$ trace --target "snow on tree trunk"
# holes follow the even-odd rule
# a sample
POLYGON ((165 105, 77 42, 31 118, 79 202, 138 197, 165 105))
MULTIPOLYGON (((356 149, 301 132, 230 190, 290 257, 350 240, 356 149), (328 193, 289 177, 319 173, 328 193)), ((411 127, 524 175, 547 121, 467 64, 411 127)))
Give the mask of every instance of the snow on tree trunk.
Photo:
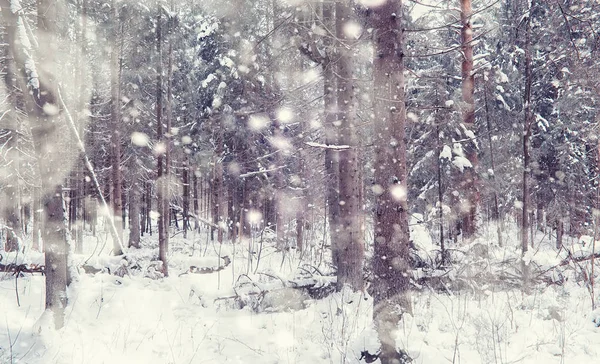
MULTIPOLYGON (((325 173, 329 231, 333 265, 337 267, 339 263, 340 246, 339 237, 339 151, 333 148, 325 148, 325 173)), ((334 55, 329 53, 322 64, 323 70, 324 89, 325 133, 325 143, 328 145, 338 145, 339 141, 338 128, 336 125, 337 115, 337 82, 335 72, 335 64, 332 60, 334 55)), ((333 2, 324 2, 322 5, 322 20, 330 27, 334 24, 335 10, 333 2)), ((332 41, 327 38, 323 41, 330 47, 332 46, 332 41)))
POLYGON ((157 192, 158 229, 159 241, 159 259, 163 263, 162 272, 166 277, 168 274, 168 263, 167 259, 168 247, 168 240, 169 238, 167 229, 168 223, 168 217, 165 213, 166 206, 165 175, 165 165, 164 161, 166 148, 164 140, 163 123, 163 92, 162 41, 162 6, 159 2, 157 5, 156 26, 156 48, 158 56, 157 61, 156 106, 157 134, 158 145, 155 151, 157 154, 157 172, 156 176, 157 192))
POLYGON ((462 75, 463 120, 465 141, 463 145, 467 159, 468 159, 472 167, 464 169, 463 175, 462 190, 465 196, 462 196, 463 202, 460 207, 462 218, 462 231, 464 239, 471 239, 475 233, 476 229, 476 215, 480 202, 477 171, 478 162, 477 147, 477 141, 475 137, 475 110, 474 87, 473 58, 473 30, 471 22, 472 13, 471 0, 460 0, 461 12, 460 16, 461 20, 461 39, 462 61, 461 71, 462 75))
POLYGON ((524 290, 527 291, 529 283, 529 267, 526 256, 528 251, 529 216, 530 202, 530 190, 529 186, 530 162, 531 157, 530 152, 530 142, 532 122, 531 103, 532 71, 532 62, 530 38, 531 28, 530 20, 531 14, 531 8, 529 8, 529 13, 526 20, 525 39, 525 78, 524 103, 524 116, 522 141, 523 163, 522 188, 522 224, 521 229, 522 269, 524 290))
POLYGON ((69 171, 69 158, 59 146, 61 142, 71 142, 64 139, 60 126, 62 121, 58 98, 57 71, 57 9, 63 3, 49 0, 37 0, 37 7, 39 48, 37 50, 37 64, 32 57, 32 46, 20 14, 22 10, 19 0, 1 0, 0 5, 3 9, 2 17, 7 27, 10 51, 16 64, 22 75, 12 75, 22 82, 21 89, 30 91, 24 98, 26 112, 29 120, 41 181, 44 226, 42 233, 45 251, 46 297, 45 308, 53 313, 55 329, 60 329, 64 324, 64 312, 67 301, 67 276, 68 230, 65 212, 66 208, 62 196, 62 183, 69 171))
POLYGON ((351 20, 352 11, 347 2, 339 0, 336 4, 336 35, 340 43, 337 48, 337 102, 339 129, 339 142, 350 147, 339 153, 339 248, 337 282, 338 291, 346 284, 355 290, 363 289, 364 238, 361 230, 360 217, 361 209, 359 197, 360 175, 359 171, 357 142, 355 126, 354 93, 352 62, 352 44, 351 37, 344 29, 351 20))
POLYGON ((374 245, 373 268, 374 278, 371 290, 374 300, 374 320, 381 345, 380 359, 383 364, 403 362, 404 355, 397 350, 395 332, 403 314, 412 311, 409 290, 409 239, 407 192, 407 177, 405 131, 406 116, 404 88, 402 37, 400 22, 402 2, 398 0, 391 0, 382 5, 371 9, 370 24, 374 29, 374 44, 375 52, 373 61, 375 144, 375 184, 371 187, 376 197, 374 225, 374 245))
POLYGON ((116 234, 113 238, 113 255, 123 255, 121 248, 123 239, 122 208, 123 207, 122 196, 121 154, 120 125, 121 125, 120 108, 120 66, 119 21, 119 9, 115 0, 113 0, 111 5, 112 27, 112 42, 110 62, 111 118, 111 154, 112 182, 111 186, 112 190, 112 210, 116 234))

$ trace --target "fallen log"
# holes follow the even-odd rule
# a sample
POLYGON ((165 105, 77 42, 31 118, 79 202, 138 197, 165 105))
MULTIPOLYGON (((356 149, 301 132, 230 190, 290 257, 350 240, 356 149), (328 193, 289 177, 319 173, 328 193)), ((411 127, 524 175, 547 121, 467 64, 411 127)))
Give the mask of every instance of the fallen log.
POLYGON ((567 265, 572 262, 578 263, 589 260, 593 259, 597 259, 600 258, 600 253, 591 254, 586 256, 574 257, 569 251, 568 257, 560 262, 557 266, 563 266, 567 265))
POLYGON ((43 275, 45 274, 45 266, 41 265, 37 265, 33 264, 28 266, 25 264, 17 264, 11 263, 6 265, 0 264, 0 272, 12 273, 12 275, 17 276, 22 273, 28 273, 32 274, 35 273, 39 273, 43 275))
POLYGON ((273 282, 263 283, 254 282, 248 275, 241 275, 233 288, 235 295, 215 298, 214 302, 233 300, 238 309, 249 307, 256 312, 275 312, 282 311, 297 310, 305 308, 310 300, 317 299, 322 299, 335 292, 337 280, 335 276, 323 276, 301 277, 291 280, 286 280, 271 273, 263 272, 260 274, 273 278, 273 282))
POLYGON ((190 266, 189 271, 180 274, 179 277, 180 276, 191 273, 192 274, 208 274, 217 272, 223 270, 231 264, 231 260, 228 256, 224 256, 220 258, 224 260, 224 264, 216 267, 204 267, 190 266))

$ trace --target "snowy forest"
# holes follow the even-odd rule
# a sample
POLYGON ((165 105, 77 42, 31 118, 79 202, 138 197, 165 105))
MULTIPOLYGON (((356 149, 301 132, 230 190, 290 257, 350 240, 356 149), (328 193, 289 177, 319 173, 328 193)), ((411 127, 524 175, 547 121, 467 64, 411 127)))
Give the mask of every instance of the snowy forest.
POLYGON ((472 364, 597 363, 600 359, 600 292, 595 287, 600 275, 600 132, 600 2, 593 0, 0 0, 0 363, 170 363, 435 363, 472 364))

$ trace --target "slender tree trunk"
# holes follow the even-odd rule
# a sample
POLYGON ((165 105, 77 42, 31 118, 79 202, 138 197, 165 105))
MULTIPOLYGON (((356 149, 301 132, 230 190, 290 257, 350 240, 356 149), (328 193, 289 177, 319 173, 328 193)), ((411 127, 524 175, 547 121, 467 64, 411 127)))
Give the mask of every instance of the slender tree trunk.
POLYGON ((339 291, 345 284, 356 290, 363 289, 363 276, 364 244, 362 232, 360 228, 360 216, 361 210, 359 196, 359 187, 358 142, 355 128, 354 91, 352 67, 352 50, 349 49, 352 45, 345 29, 346 24, 351 20, 352 11, 348 3, 340 1, 336 3, 336 35, 343 44, 338 47, 337 74, 337 101, 339 116, 339 142, 350 147, 339 153, 339 206, 340 229, 339 236, 340 250, 338 258, 337 287, 339 291))
POLYGON ((495 176, 496 169, 495 164, 494 149, 492 137, 492 130, 491 121, 489 115, 489 109, 487 93, 487 85, 484 85, 484 98, 486 121, 487 125, 488 141, 490 154, 491 168, 492 173, 491 174, 490 179, 492 183, 493 193, 493 203, 492 218, 495 222, 497 226, 497 230, 498 244, 501 248, 503 246, 502 237, 503 220, 500 215, 498 198, 497 187, 495 183, 494 183, 496 179, 495 176))
MULTIPOLYGON (((440 133, 440 127, 438 118, 436 118, 436 131, 437 153, 437 171, 438 193, 438 210, 440 242, 441 260, 441 265, 443 266, 449 262, 448 252, 447 252, 445 244, 444 230, 443 195, 443 188, 442 179, 443 171, 442 160, 440 157, 443 147, 441 142, 440 133)), ((437 116, 437 110, 436 113, 437 116)))
MULTIPOLYGON (((223 145, 221 125, 220 124, 215 127, 217 128, 216 143, 213 178, 212 184, 213 192, 212 201, 213 199, 213 224, 219 228, 216 228, 217 236, 217 241, 220 245, 223 242, 224 232, 223 226, 225 219, 224 182, 224 177, 223 164, 221 160, 223 153, 223 145)), ((213 234, 215 229, 214 226, 211 230, 211 239, 213 239, 213 234)))
POLYGON ((140 225, 141 223, 140 230, 140 236, 143 237, 146 231, 146 222, 147 216, 146 218, 147 210, 145 204, 146 202, 145 189, 142 189, 140 192, 141 199, 140 204, 141 202, 140 209, 140 214, 141 212, 140 220, 141 218, 140 225))
MULTIPOLYGON (((194 230, 198 231, 199 229, 199 222, 198 218, 200 213, 199 208, 199 198, 198 192, 199 194, 198 183, 198 178, 195 172, 192 174, 193 188, 193 200, 194 222, 194 230)), ((202 184, 203 179, 201 177, 200 189, 200 193, 204 192, 203 191, 203 182, 202 184)))
POLYGON ((187 239, 187 234, 189 227, 189 210, 190 192, 189 169, 189 158, 187 154, 184 154, 183 159, 183 163, 184 163, 182 172, 183 186, 183 222, 182 220, 183 228, 183 237, 187 239))
POLYGON ((374 29, 374 38, 375 52, 373 67, 375 128, 375 176, 376 210, 374 222, 375 238, 373 261, 374 282, 371 288, 374 301, 374 321, 381 344, 381 353, 379 357, 382 364, 401 363, 406 362, 406 354, 397 350, 395 332, 404 312, 412 313, 409 289, 409 239, 407 192, 407 174, 405 132, 406 115, 404 90, 402 37, 400 19, 402 0, 390 0, 381 6, 372 9, 371 24, 374 29))
MULTIPOLYGON (((524 103, 524 111, 523 134, 522 140, 523 162, 522 191, 522 219, 521 234, 522 244, 521 248, 523 257, 525 256, 528 250, 529 211, 530 205, 529 172, 530 166, 530 147, 531 125, 532 120, 531 105, 532 72, 531 65, 532 60, 530 46, 530 34, 531 26, 530 22, 531 12, 529 8, 529 15, 526 21, 525 48, 525 80, 524 103)), ((522 266, 524 290, 527 291, 529 284, 529 270, 528 263, 523 259, 522 266)))
POLYGON ((165 164, 164 162, 166 147, 164 139, 163 126, 163 83, 162 50, 162 5, 157 3, 156 32, 157 65, 156 103, 157 127, 157 138, 159 142, 159 147, 157 159, 157 210, 159 214, 158 219, 159 249, 159 257, 163 265, 162 269, 165 276, 168 276, 168 263, 167 259, 168 247, 168 240, 169 238, 167 229, 168 223, 168 217, 165 212, 167 208, 165 185, 165 164))
MULTIPOLYGON (((163 188, 165 193, 164 200, 163 211, 161 212, 165 217, 163 220, 167 237, 166 242, 167 250, 168 252, 168 235, 171 209, 170 211, 171 192, 170 185, 171 163, 171 150, 172 122, 173 114, 172 109, 173 105, 172 83, 173 73, 173 51, 172 28, 173 26, 170 21, 167 30, 168 50, 167 59, 167 98, 165 107, 166 117, 166 128, 164 136, 165 151, 164 180, 164 184, 163 188)), ((173 12, 173 3, 171 0, 171 12, 173 12)), ((175 214, 175 224, 177 226, 175 214)))
POLYGON ((150 234, 148 235, 152 236, 152 213, 151 215, 152 207, 152 182, 153 181, 149 180, 146 183, 145 189, 146 197, 146 222, 145 220, 146 227, 146 231, 150 234))
MULTIPOLYGON (((329 233, 332 252, 332 262, 335 267, 339 266, 340 245, 339 240, 339 152, 333 148, 327 148, 325 151, 326 194, 328 215, 329 233)), ((332 62, 333 54, 329 54, 326 60, 323 64, 324 95, 325 125, 325 144, 334 146, 339 143, 338 130, 336 125, 337 115, 337 81, 335 73, 335 63, 332 62)), ((333 2, 324 2, 322 5, 322 17, 323 21, 331 29, 335 23, 335 8, 333 2)), ((332 41, 326 38, 324 41, 331 49, 333 46, 332 41)))
POLYGON ((112 0, 112 23, 113 41, 111 53, 111 152, 112 182, 112 203, 114 224, 118 235, 113 243, 113 255, 123 255, 121 248, 123 239, 122 214, 122 180, 120 164, 121 164, 121 151, 120 128, 121 121, 120 112, 120 69, 119 14, 119 9, 116 0, 112 0))
POLYGON ((139 183, 136 178, 130 190, 129 199, 130 197, 129 206, 130 225, 129 242, 129 247, 140 248, 140 190, 139 183))
MULTIPOLYGON (((5 251, 12 252, 19 250, 19 241, 21 233, 21 222, 19 209, 19 205, 18 172, 14 171, 12 174, 4 189, 2 198, 4 206, 2 205, 3 215, 6 219, 6 223, 7 227, 6 232, 6 238, 5 251)), ((6 147, 9 152, 9 158, 13 159, 19 153, 17 147, 17 135, 16 130, 11 130, 6 147)), ((18 163, 13 163, 14 167, 18 165, 18 163)))

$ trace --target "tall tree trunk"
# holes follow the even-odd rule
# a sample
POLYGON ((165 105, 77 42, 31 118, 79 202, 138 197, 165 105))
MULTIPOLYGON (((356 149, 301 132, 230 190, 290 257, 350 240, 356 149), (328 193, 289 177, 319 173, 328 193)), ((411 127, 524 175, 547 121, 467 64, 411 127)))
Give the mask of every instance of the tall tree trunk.
MULTIPOLYGON (((532 73, 532 59, 530 46, 531 20, 531 6, 526 20, 525 41, 525 78, 524 103, 524 116, 522 141, 523 161, 522 192, 522 219, 521 234, 522 244, 521 249, 524 258, 528 250, 529 217, 530 199, 529 177, 530 171, 530 142, 532 122, 531 101, 532 73)), ((527 292, 529 284, 529 267, 525 259, 522 259, 522 269, 524 289, 527 292)))
MULTIPOLYGON (((171 194, 170 185, 171 163, 171 147, 173 108, 172 80, 173 76, 173 44, 172 36, 173 26, 171 21, 169 20, 167 30, 168 49, 167 58, 167 98, 165 107, 166 117, 166 128, 164 136, 165 157, 164 172, 164 184, 163 189, 165 194, 164 199, 163 211, 161 212, 165 217, 163 220, 167 237, 166 243, 168 252, 168 234, 170 223, 170 208, 171 194)), ((173 1, 171 0, 171 4, 170 11, 173 12, 173 1)), ((176 222, 176 215, 175 218, 175 226, 176 222)))
MULTIPOLYGON (((52 312, 56 330, 64 326, 64 311, 67 304, 67 276, 68 232, 61 184, 66 172, 57 169, 61 164, 62 151, 54 144, 59 139, 60 131, 57 115, 61 112, 57 98, 58 88, 54 72, 57 66, 56 57, 58 53, 56 20, 58 15, 56 2, 48 0, 37 0, 38 34, 44 40, 37 51, 39 62, 35 62, 31 57, 32 51, 27 45, 17 40, 17 27, 21 9, 17 8, 18 2, 12 4, 7 0, 0 0, 0 8, 7 10, 1 12, 8 35, 10 51, 22 74, 13 76, 22 82, 21 89, 29 89, 29 97, 25 97, 26 109, 30 121, 34 147, 37 158, 43 193, 44 226, 43 235, 45 251, 46 281, 46 310, 52 312), (35 66, 36 72, 32 71, 35 66)), ((20 29, 19 33, 26 34, 25 29, 20 29)), ((24 27, 22 20, 19 26, 24 27)))
POLYGON ((350 147, 339 153, 339 210, 340 228, 339 237, 340 249, 338 258, 337 277, 337 289, 340 290, 345 284, 356 290, 363 289, 363 275, 364 243, 363 236, 360 226, 360 217, 361 209, 359 195, 359 185, 358 144, 355 127, 354 94, 351 41, 345 30, 346 25, 351 21, 352 10, 347 2, 339 0, 336 4, 336 35, 339 41, 344 43, 338 46, 337 75, 337 101, 339 116, 339 142, 350 147))
POLYGON ((437 154, 436 158, 437 168, 438 196, 438 201, 439 235, 440 239, 441 263, 442 266, 449 262, 448 252, 445 245, 444 227, 443 198, 443 190, 442 177, 443 173, 442 158, 440 158, 442 151, 443 146, 441 141, 440 130, 440 121, 437 116, 438 112, 436 110, 436 134, 437 154))
POLYGON ((491 168, 492 173, 491 174, 490 179, 492 183, 493 193, 493 203, 492 218, 495 222, 497 226, 497 230, 498 244, 500 247, 503 245, 502 238, 502 231, 503 223, 502 219, 500 215, 498 197, 497 187, 495 183, 495 174, 496 170, 494 154, 494 149, 492 137, 492 129, 491 122, 489 114, 489 109, 487 93, 487 83, 484 87, 484 98, 486 121, 487 125, 488 141, 490 154, 491 168))
POLYGON ((371 288, 374 301, 374 320, 381 345, 380 359, 383 364, 400 363, 406 362, 406 355, 402 352, 397 351, 395 332, 404 312, 412 312, 409 288, 409 239, 407 192, 407 176, 405 130, 406 119, 404 90, 402 37, 400 19, 402 0, 390 0, 381 6, 372 9, 371 24, 374 29, 375 54, 373 63, 375 140, 375 176, 376 210, 374 222, 375 236, 373 263, 374 281, 371 288))
POLYGON ((111 52, 111 63, 110 67, 111 71, 111 148, 112 186, 112 197, 113 219, 117 235, 115 241, 113 241, 113 255, 122 255, 123 253, 121 248, 123 239, 122 212, 122 178, 120 165, 121 163, 121 151, 120 128, 121 121, 120 112, 120 66, 119 23, 119 9, 116 0, 112 0, 112 22, 113 42, 111 52))
MULTIPOLYGON (((340 245, 339 238, 339 156, 339 152, 333 148, 327 148, 325 151, 326 192, 329 230, 330 241, 332 252, 332 262, 335 267, 339 266, 340 245)), ((323 69, 324 90, 325 128, 325 141, 327 145, 336 146, 339 142, 338 129, 336 125, 337 115, 337 81, 335 73, 335 64, 332 60, 335 55, 329 54, 322 65, 323 69)), ((334 2, 324 2, 322 5, 322 18, 324 23, 330 28, 334 26, 335 12, 334 2)), ((333 45, 331 40, 327 38, 323 41, 331 48, 333 45)))
POLYGON ((472 13, 471 0, 460 0, 461 12, 461 47, 463 60, 462 61, 462 96, 464 104, 463 115, 463 125, 466 131, 464 134, 468 140, 463 144, 468 159, 472 166, 464 170, 463 190, 464 194, 463 198, 465 202, 461 207, 463 237, 468 240, 472 239, 476 230, 476 216, 480 201, 478 182, 478 178, 476 170, 478 165, 477 144, 475 137, 475 110, 474 87, 473 60, 473 30, 471 22, 472 13))
POLYGON ((156 30, 156 34, 157 66, 156 104, 157 128, 157 137, 159 144, 157 154, 157 210, 159 214, 158 219, 159 249, 159 258, 163 263, 162 272, 166 277, 168 274, 168 263, 167 259, 168 247, 168 216, 165 212, 168 207, 166 197, 165 164, 164 162, 166 147, 164 139, 163 126, 163 89, 162 44, 163 40, 162 33, 162 5, 157 2, 156 30))

